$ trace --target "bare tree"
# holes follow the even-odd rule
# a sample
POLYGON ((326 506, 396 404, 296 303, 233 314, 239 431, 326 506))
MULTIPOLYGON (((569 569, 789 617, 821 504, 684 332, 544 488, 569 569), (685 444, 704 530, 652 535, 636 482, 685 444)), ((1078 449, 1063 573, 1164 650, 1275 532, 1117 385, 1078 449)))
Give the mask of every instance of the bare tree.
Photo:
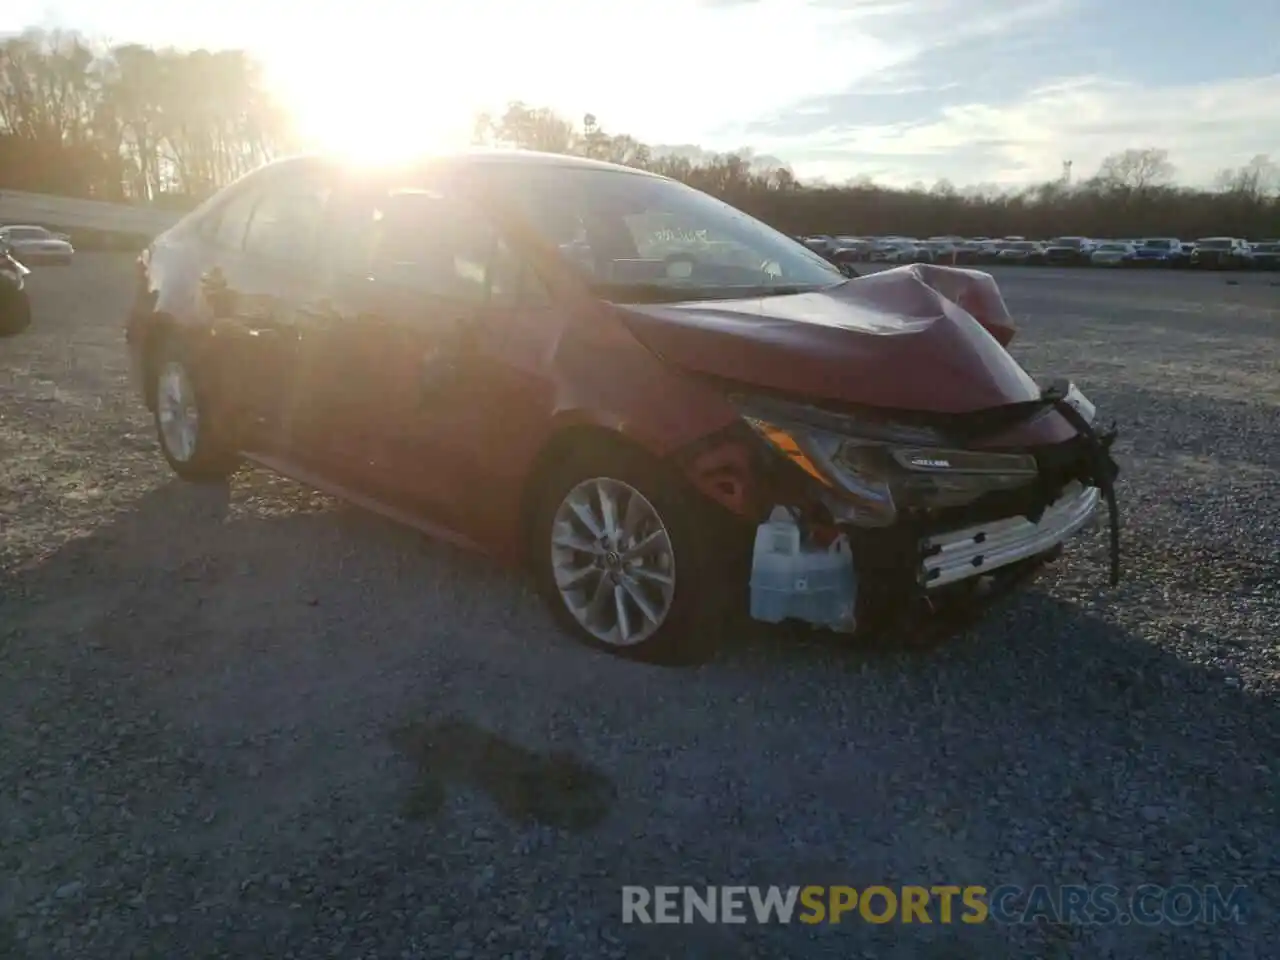
POLYGON ((1153 187, 1166 184, 1172 180, 1175 169, 1169 158, 1168 150, 1159 148, 1148 147, 1129 149, 1107 156, 1102 162, 1094 178, 1095 182, 1104 188, 1142 193, 1153 187))
POLYGON ((549 109, 530 107, 520 102, 512 102, 500 118, 484 115, 478 119, 475 129, 475 137, 480 143, 500 145, 547 152, 568 153, 577 146, 578 138, 572 124, 549 109))
POLYGON ((1260 154, 1253 157, 1250 162, 1239 168, 1222 170, 1215 179, 1215 185, 1221 192, 1256 201, 1272 195, 1280 184, 1280 167, 1267 155, 1260 154))

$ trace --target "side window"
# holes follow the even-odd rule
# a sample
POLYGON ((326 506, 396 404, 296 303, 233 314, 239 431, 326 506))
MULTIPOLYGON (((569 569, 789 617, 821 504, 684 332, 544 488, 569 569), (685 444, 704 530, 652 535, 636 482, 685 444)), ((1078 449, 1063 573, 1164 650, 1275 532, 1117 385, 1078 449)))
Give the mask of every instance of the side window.
POLYGON ((217 246, 230 250, 239 251, 242 246, 246 230, 257 196, 253 191, 244 191, 231 199, 213 214, 209 228, 212 239, 217 246))
POLYGON ((379 195, 339 194, 329 220, 329 229, 343 238, 335 254, 338 268, 386 281, 425 295, 475 304, 487 302, 502 306, 551 304, 550 293, 535 272, 480 212, 432 191, 405 191, 379 195))
POLYGON ((311 178, 300 178, 267 185, 252 212, 244 239, 244 248, 247 253, 276 260, 306 263, 313 254, 330 192, 330 185, 311 178))
POLYGON ((545 307, 552 303, 551 296, 544 283, 529 263, 517 254, 503 238, 498 237, 494 245, 489 277, 490 281, 489 294, 490 302, 498 306, 512 308, 519 306, 534 307, 545 307))
POLYGON ((372 212, 368 247, 372 274, 402 283, 427 294, 453 300, 476 303, 486 301, 489 280, 489 269, 497 237, 492 227, 479 215, 434 193, 417 192, 393 194, 382 200, 372 212))

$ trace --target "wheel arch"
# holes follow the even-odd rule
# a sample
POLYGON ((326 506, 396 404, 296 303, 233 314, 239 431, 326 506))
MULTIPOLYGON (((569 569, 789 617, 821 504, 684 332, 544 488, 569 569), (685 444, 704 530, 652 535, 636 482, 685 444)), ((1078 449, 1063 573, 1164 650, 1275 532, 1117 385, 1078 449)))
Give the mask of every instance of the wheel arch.
POLYGON ((521 490, 518 508, 521 560, 527 560, 539 498, 551 472, 573 452, 587 445, 601 445, 635 453, 666 469, 672 478, 686 486, 692 496, 704 498, 708 508, 727 517, 755 518, 766 491, 754 451, 757 446, 740 426, 719 430, 673 450, 657 448, 618 425, 576 420, 564 423, 548 437, 533 458, 521 490))
POLYGON ((520 559, 527 562, 532 544, 532 529, 540 496, 554 468, 561 463, 574 451, 590 445, 628 449, 660 463, 663 458, 635 437, 614 426, 595 421, 576 420, 564 421, 548 436, 533 458, 521 490, 518 510, 520 530, 520 559))

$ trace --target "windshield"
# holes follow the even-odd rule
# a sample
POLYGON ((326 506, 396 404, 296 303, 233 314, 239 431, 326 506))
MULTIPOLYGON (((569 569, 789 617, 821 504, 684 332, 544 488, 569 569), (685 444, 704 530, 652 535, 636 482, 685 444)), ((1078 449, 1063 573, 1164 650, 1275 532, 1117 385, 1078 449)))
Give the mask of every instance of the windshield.
POLYGON ((564 165, 504 164, 494 183, 545 241, 557 247, 600 296, 616 300, 675 300, 729 298, 798 292, 837 285, 846 279, 840 270, 800 243, 724 203, 676 181, 615 170, 564 165))
POLYGON ((1102 251, 1115 252, 1122 252, 1127 250, 1128 248, 1126 244, 1118 243, 1108 243, 1102 245, 1099 249, 1102 251))
POLYGON ((1034 242, 1028 241, 1020 241, 1007 244, 1007 249, 1023 251, 1035 249, 1036 245, 1034 242))
POLYGON ((47 237, 48 233, 43 228, 35 227, 13 227, 8 229, 7 234, 10 239, 39 239, 47 237))
POLYGON ((1142 242, 1143 247, 1150 249, 1161 249, 1165 250, 1170 249, 1174 246, 1174 241, 1167 239, 1147 239, 1142 242))
POLYGON ((1280 252, 1280 243, 1263 243, 1255 246, 1254 248, 1256 252, 1266 252, 1264 253, 1280 252))
POLYGON ((1232 242, 1226 238, 1210 238, 1200 240, 1196 242, 1196 246, 1207 249, 1228 249, 1232 242))
POLYGON ((1084 241, 1083 238, 1075 237, 1059 237, 1054 242, 1055 246, 1063 247, 1078 248, 1082 246, 1084 241))

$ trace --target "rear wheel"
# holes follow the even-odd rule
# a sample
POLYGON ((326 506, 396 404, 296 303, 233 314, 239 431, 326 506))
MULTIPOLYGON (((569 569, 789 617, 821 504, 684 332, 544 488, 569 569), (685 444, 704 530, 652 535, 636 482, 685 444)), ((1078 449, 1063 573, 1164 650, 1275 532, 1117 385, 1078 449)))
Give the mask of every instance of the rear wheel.
POLYGON ((545 477, 530 529, 530 555, 539 590, 558 621, 584 644, 627 658, 665 664, 693 664, 712 658, 726 624, 732 591, 724 588, 734 574, 712 568, 718 536, 704 516, 711 505, 693 502, 697 495, 665 466, 622 444, 603 443, 575 450, 545 477))
POLYGON ((154 415, 159 443, 166 460, 179 476, 190 481, 216 481, 224 479, 234 472, 238 463, 236 456, 218 440, 211 419, 212 409, 199 382, 196 369, 175 337, 169 336, 158 349, 152 369, 154 379, 154 415))

